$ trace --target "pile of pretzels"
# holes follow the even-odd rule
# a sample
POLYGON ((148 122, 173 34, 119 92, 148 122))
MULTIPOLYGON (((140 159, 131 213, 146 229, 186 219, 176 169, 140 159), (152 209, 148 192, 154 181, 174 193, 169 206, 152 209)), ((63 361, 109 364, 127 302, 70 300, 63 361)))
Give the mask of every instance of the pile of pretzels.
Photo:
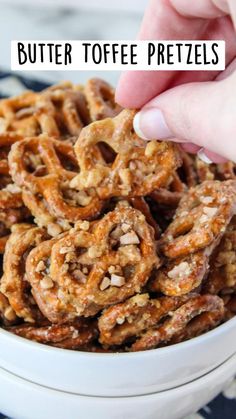
POLYGON ((185 153, 175 142, 145 141, 137 136, 133 129, 135 110, 121 109, 115 102, 113 88, 103 80, 91 79, 83 86, 64 82, 37 93, 28 91, 19 96, 0 100, 0 254, 1 262, 0 298, 0 319, 2 328, 21 337, 60 348, 94 352, 119 352, 147 350, 174 344, 196 337, 233 317, 236 312, 236 166, 232 162, 208 165, 195 156, 185 153))

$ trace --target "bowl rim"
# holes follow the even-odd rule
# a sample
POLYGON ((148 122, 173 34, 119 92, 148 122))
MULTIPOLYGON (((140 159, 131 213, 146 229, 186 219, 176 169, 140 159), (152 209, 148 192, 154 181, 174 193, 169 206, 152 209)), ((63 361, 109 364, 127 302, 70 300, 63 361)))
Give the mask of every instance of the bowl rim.
POLYGON ((199 344, 210 339, 217 336, 231 328, 236 322, 236 314, 234 317, 228 320, 224 323, 209 331, 201 335, 179 343, 164 347, 145 350, 134 352, 111 352, 105 353, 93 352, 89 352, 77 350, 66 349, 55 347, 24 338, 25 337, 18 336, 0 327, 0 341, 2 335, 11 341, 15 342, 19 342, 19 344, 28 346, 30 348, 37 350, 37 349, 42 352, 53 353, 57 352, 63 355, 79 356, 85 358, 99 358, 103 359, 115 357, 114 358, 140 358, 153 355, 157 352, 161 354, 169 354, 174 352, 178 349, 191 347, 193 343, 199 344))

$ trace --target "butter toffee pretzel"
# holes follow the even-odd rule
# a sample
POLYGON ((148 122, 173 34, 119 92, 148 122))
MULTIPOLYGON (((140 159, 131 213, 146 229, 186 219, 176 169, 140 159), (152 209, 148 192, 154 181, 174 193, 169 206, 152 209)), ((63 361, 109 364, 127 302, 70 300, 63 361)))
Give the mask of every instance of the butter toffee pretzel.
POLYGON ((236 312, 236 226, 236 184, 234 163, 208 165, 180 150, 177 145, 170 142, 144 141, 135 134, 132 127, 135 110, 121 109, 115 102, 113 88, 103 80, 91 79, 83 86, 65 82, 36 93, 30 91, 16 97, 0 100, 0 251, 3 255, 3 273, 0 284, 0 318, 2 327, 19 336, 56 347, 93 352, 117 352, 146 350, 174 344, 197 336, 232 318, 236 312))

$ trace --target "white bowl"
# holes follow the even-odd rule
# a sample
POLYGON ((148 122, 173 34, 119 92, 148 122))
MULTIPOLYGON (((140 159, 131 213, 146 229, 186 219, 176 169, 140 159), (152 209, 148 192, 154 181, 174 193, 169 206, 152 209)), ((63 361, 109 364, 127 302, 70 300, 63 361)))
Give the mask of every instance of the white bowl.
POLYGON ((97 354, 59 349, 36 343, 14 335, 4 330, 0 330, 0 367, 5 369, 23 378, 41 385, 82 395, 99 396, 111 396, 115 397, 143 395, 172 388, 191 381, 212 370, 222 363, 236 352, 236 317, 217 328, 201 336, 188 341, 164 348, 134 353, 97 354))
MULTIPOLYGON (((207 403, 219 393, 226 385, 236 372, 236 354, 220 366, 202 377, 192 382, 176 388, 144 396, 114 398, 82 396, 63 392, 43 387, 22 379, 1 369, 0 370, 0 386, 1 390, 0 405, 0 410, 7 415, 16 419, 49 419, 53 418, 62 419, 68 418, 73 419, 83 418, 90 419, 122 419, 126 418, 135 419, 179 419, 194 412, 207 403)), ((141 378, 137 373, 136 380, 141 378)))

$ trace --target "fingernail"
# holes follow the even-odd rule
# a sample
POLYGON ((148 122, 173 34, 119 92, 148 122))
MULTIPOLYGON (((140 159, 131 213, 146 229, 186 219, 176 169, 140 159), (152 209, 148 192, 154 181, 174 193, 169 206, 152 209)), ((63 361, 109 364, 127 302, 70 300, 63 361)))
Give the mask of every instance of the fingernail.
POLYGON ((198 152, 197 154, 200 159, 207 164, 211 164, 214 162, 208 158, 204 151, 204 148, 201 148, 198 152))
POLYGON ((164 116, 161 110, 157 108, 147 108, 139 112, 135 115, 133 123, 134 129, 138 136, 145 140, 156 139, 166 139, 172 137, 173 135, 170 130, 166 123, 164 116))

